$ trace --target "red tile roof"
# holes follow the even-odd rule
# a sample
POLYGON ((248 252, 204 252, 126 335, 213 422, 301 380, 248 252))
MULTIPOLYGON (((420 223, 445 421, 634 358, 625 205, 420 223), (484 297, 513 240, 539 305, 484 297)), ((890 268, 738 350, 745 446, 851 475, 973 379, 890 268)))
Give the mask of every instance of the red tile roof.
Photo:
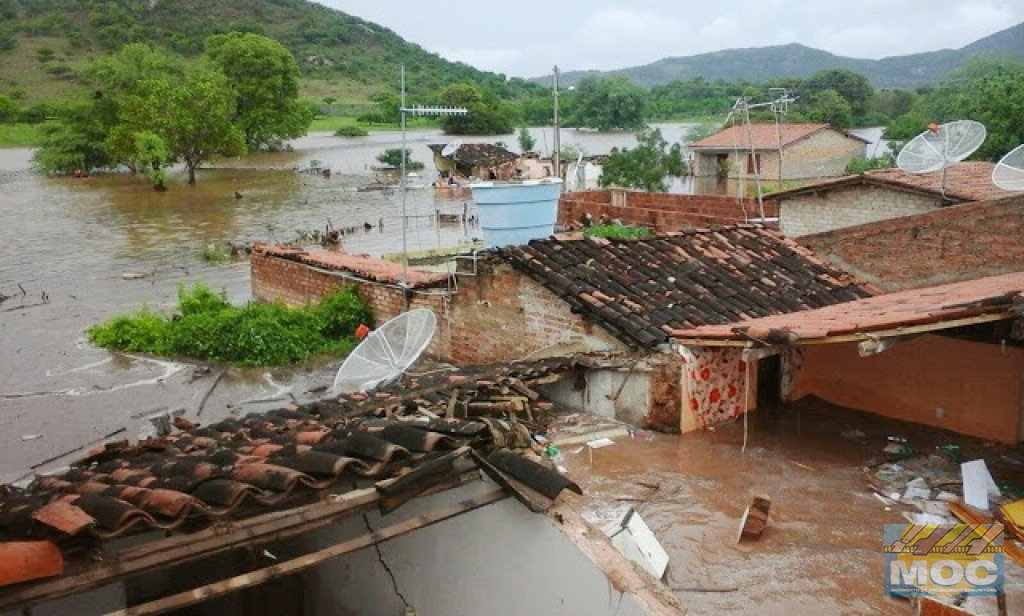
MULTIPOLYGON (((364 254, 352 254, 338 251, 308 252, 304 249, 281 245, 256 244, 253 248, 255 252, 301 262, 311 266, 334 271, 349 272, 363 279, 389 284, 400 284, 407 273, 403 265, 364 254)), ((442 272, 431 272, 409 268, 407 274, 406 286, 413 288, 436 286, 447 282, 451 276, 442 272)))
POLYGON ((981 201, 1009 196, 1017 193, 998 188, 990 179, 995 163, 979 161, 959 162, 947 168, 944 176, 942 171, 920 174, 912 174, 896 168, 873 170, 859 174, 813 183, 793 189, 771 193, 765 197, 778 200, 805 194, 835 190, 864 185, 884 187, 944 197, 956 201, 981 201))
POLYGON ((572 311, 597 322, 629 345, 651 348, 667 341, 671 329, 718 323, 730 323, 743 318, 803 310, 866 297, 874 290, 775 231, 754 225, 734 226, 666 234, 640 239, 616 239, 556 237, 531 241, 527 246, 507 247, 502 252, 515 265, 568 303, 572 311))
POLYGON ((781 142, 783 148, 823 130, 834 130, 854 139, 867 143, 869 142, 862 138, 821 123, 796 124, 790 123, 778 125, 778 130, 775 123, 732 126, 690 144, 689 149, 730 150, 738 148, 748 150, 752 147, 757 150, 777 150, 781 142))
MULTIPOLYGON (((508 390, 521 391, 574 369, 572 358, 550 358, 542 360, 504 363, 405 377, 401 382, 374 390, 238 417, 131 444, 126 441, 101 445, 60 475, 39 477, 27 488, 0 485, 0 548, 11 541, 44 540, 81 555, 82 541, 112 539, 134 531, 196 529, 265 512, 294 508, 324 497, 323 489, 336 493, 351 491, 356 480, 398 477, 464 445, 493 456, 504 448, 531 448, 530 432, 523 423, 469 415, 469 402, 509 401, 508 390)), ((569 479, 524 459, 523 463, 535 464, 536 485, 529 479, 519 479, 546 495, 567 488, 579 490, 569 479)), ((523 408, 538 425, 551 416, 552 405, 537 394, 534 398, 521 397, 523 408)))
POLYGON ((807 311, 742 320, 727 324, 675 329, 671 334, 678 338, 714 340, 767 340, 774 342, 822 341, 830 337, 888 331, 904 327, 937 324, 981 315, 1020 314, 1024 313, 1024 271, 937 286, 890 293, 807 311))

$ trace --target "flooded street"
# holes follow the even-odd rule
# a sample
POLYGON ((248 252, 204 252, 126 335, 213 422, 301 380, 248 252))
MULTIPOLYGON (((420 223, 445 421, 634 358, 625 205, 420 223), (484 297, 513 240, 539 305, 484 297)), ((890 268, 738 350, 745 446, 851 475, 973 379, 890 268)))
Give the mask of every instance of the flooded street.
MULTIPOLYGON (((601 522, 613 520, 631 505, 640 514, 670 556, 664 580, 693 616, 750 613, 766 616, 916 614, 909 601, 883 595, 882 525, 908 523, 897 507, 887 507, 867 489, 866 469, 884 459, 882 451, 890 434, 904 435, 923 454, 954 438, 968 458, 990 452, 993 444, 807 399, 778 414, 752 413, 744 452, 743 422, 719 426, 716 430, 677 436, 644 434, 643 438, 618 437, 614 445, 594 450, 592 458, 575 446, 562 448, 569 475, 583 487, 584 495, 573 500, 587 518, 601 522), (770 522, 760 539, 737 541, 741 516, 755 495, 771 498, 770 522)), ((1009 614, 1024 614, 1024 571, 1007 557, 1005 567, 1009 614)), ((971 614, 997 616, 996 602, 990 597, 970 597, 964 606, 971 614)))

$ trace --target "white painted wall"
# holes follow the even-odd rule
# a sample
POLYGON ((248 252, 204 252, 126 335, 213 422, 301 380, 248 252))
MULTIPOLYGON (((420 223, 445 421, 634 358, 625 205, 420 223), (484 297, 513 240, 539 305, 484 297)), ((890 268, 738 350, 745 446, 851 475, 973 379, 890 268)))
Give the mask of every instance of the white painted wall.
MULTIPOLYGON (((305 595, 308 616, 402 616, 406 607, 395 592, 395 585, 419 616, 529 616, 601 615, 638 616, 651 613, 630 592, 619 593, 598 566, 547 516, 532 513, 515 500, 508 499, 379 545, 383 559, 395 577, 394 585, 373 547, 330 562, 305 574, 305 595)), ((369 516, 375 529, 496 487, 488 482, 476 482, 472 485, 411 503, 388 517, 369 516)), ((366 531, 361 519, 348 521, 342 526, 320 534, 323 541, 366 531)))
POLYGON ((551 401, 564 406, 607 418, 619 420, 637 426, 643 425, 650 398, 650 372, 641 366, 630 372, 614 370, 588 369, 585 374, 585 388, 578 389, 574 378, 567 378, 539 388, 551 401))

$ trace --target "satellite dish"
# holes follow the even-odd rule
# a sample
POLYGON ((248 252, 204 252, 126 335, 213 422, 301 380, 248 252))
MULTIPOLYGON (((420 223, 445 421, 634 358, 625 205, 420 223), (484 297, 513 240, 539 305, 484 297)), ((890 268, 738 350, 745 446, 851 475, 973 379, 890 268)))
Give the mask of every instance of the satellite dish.
POLYGON ((1024 191, 1024 143, 1011 151, 1002 158, 996 165, 992 173, 992 181, 999 188, 1010 191, 1024 191))
POLYGON ((430 342, 436 328, 436 317, 431 309, 419 308, 400 314, 369 333, 367 337, 356 347, 339 368, 332 387, 333 393, 349 393, 368 390, 396 379, 414 363, 430 342))
POLYGON ((968 157, 984 142, 987 133, 984 124, 971 120, 958 120, 939 125, 933 124, 925 131, 915 137, 904 146, 899 153, 896 161, 899 168, 910 173, 921 174, 940 170, 968 157))
POLYGON ((456 140, 445 145, 441 152, 441 156, 447 157, 455 154, 455 153, 461 145, 461 142, 456 140))

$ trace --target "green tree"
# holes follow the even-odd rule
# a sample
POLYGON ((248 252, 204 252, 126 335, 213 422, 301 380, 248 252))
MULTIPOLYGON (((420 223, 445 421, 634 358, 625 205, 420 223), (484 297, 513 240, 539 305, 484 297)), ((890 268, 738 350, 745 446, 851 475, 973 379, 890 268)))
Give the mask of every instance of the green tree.
POLYGON ((532 151, 536 144, 536 141, 527 128, 525 126, 520 128, 517 136, 519 145, 521 152, 528 152, 532 151))
POLYGON ((647 127, 637 133, 637 146, 632 149, 624 149, 613 148, 604 164, 602 174, 599 180, 601 186, 616 186, 642 189, 651 192, 664 192, 667 188, 665 182, 665 177, 679 177, 687 173, 680 144, 676 143, 669 146, 659 129, 647 127))
MULTIPOLYGON (((202 71, 178 81, 154 80, 140 84, 139 93, 128 97, 122 107, 122 125, 117 129, 136 136, 149 133, 160 137, 167 153, 167 162, 181 161, 185 164, 189 183, 194 185, 196 168, 216 155, 237 155, 245 152, 244 133, 231 122, 234 106, 233 93, 224 75, 214 71, 202 71)), ((135 155, 143 153, 138 151, 139 145, 153 142, 134 139, 135 155)))
POLYGON ((980 122, 987 127, 987 139, 971 158, 982 160, 995 160, 1024 141, 1024 64, 995 57, 980 57, 968 61, 964 67, 950 74, 924 95, 910 115, 923 120, 917 131, 923 131, 929 122, 941 123, 961 119, 968 119, 980 122))
POLYGON ((802 99, 814 101, 822 93, 829 90, 833 91, 846 101, 855 121, 865 116, 875 91, 866 77, 847 69, 830 69, 820 71, 802 82, 799 87, 799 94, 802 99))
POLYGON ((229 85, 234 94, 234 122, 243 133, 247 146, 253 150, 278 146, 281 141, 304 135, 314 116, 311 106, 299 102, 299 68, 290 52, 276 40, 256 34, 232 32, 210 36, 205 43, 206 54, 227 77, 229 85))
POLYGON ((467 114, 446 116, 442 120, 441 125, 445 134, 460 135, 489 135, 508 134, 512 132, 518 113, 514 107, 504 102, 488 91, 467 83, 455 83, 445 88, 438 97, 441 105, 467 108, 467 114))
POLYGON ((575 98, 571 114, 572 122, 577 126, 589 127, 604 131, 613 130, 635 130, 645 126, 647 118, 647 92, 624 77, 615 77, 607 79, 586 78, 581 80, 575 92, 575 98))
POLYGON ((39 170, 50 173, 69 174, 76 169, 88 171, 117 164, 105 146, 111 124, 106 118, 109 114, 107 101, 93 99, 69 105, 60 112, 60 121, 43 125, 42 145, 33 153, 33 163, 39 170))
MULTIPOLYGON (((385 165, 396 168, 400 168, 402 163, 402 148, 390 148, 377 155, 376 160, 385 165)), ((411 149, 405 148, 405 168, 410 171, 423 169, 425 165, 421 162, 415 161, 411 159, 411 149)))
POLYGON ((834 90, 828 89, 816 93, 805 107, 808 119, 817 122, 824 122, 838 128, 847 128, 851 126, 853 121, 853 113, 850 105, 844 97, 834 90))

